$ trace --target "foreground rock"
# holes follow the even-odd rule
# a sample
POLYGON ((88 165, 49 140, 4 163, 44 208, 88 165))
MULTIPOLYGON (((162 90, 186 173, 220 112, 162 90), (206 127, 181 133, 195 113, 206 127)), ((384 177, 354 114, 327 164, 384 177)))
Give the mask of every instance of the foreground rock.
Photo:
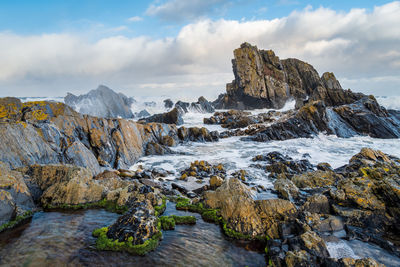
POLYGON ((279 225, 289 218, 295 215, 297 211, 296 207, 288 201, 279 199, 262 200, 258 201, 253 200, 251 192, 245 185, 235 178, 231 178, 225 180, 221 186, 214 191, 205 192, 204 197, 204 201, 205 205, 213 209, 219 209, 223 218, 226 222, 229 228, 243 235, 251 236, 253 238, 267 236, 271 238, 279 238, 280 234, 279 229, 279 225))
MULTIPOLYGON (((348 240, 355 239, 374 243, 393 255, 400 256, 400 212, 400 197, 398 188, 400 184, 400 160, 378 151, 365 148, 351 159, 348 164, 333 171, 328 164, 319 164, 317 170, 299 170, 298 174, 277 177, 275 188, 282 199, 254 200, 251 191, 236 178, 214 179, 212 189, 203 193, 201 200, 205 207, 216 211, 225 232, 232 237, 246 239, 261 239, 268 235, 267 250, 271 266, 364 266, 384 266, 372 259, 331 259, 325 240, 340 240, 336 235, 348 240)), ((271 164, 286 162, 290 159, 281 154, 274 152, 264 156, 256 156, 254 160, 267 162, 271 164)), ((199 209, 204 218, 214 220, 211 211, 199 209)))
POLYGON ((239 48, 234 51, 234 58, 232 61, 235 80, 226 86, 226 94, 222 94, 214 103, 215 107, 219 109, 244 109, 273 108, 278 109, 282 108, 289 99, 296 99, 296 107, 301 107, 306 101, 321 100, 328 106, 333 106, 353 103, 361 98, 363 94, 357 94, 347 90, 343 90, 333 73, 325 73, 320 77, 316 70, 309 64, 296 59, 289 59, 281 60, 276 56, 272 50, 259 50, 256 46, 252 46, 247 43, 245 43, 239 48))
POLYGON ((132 118, 133 116, 131 109, 131 105, 135 102, 133 98, 129 98, 121 93, 118 94, 106 86, 100 85, 96 90, 91 90, 88 94, 76 96, 70 93, 64 98, 64 102, 75 110, 80 113, 94 116, 98 117, 109 118, 132 118))
POLYGON ((13 225, 18 223, 26 217, 30 216, 35 207, 31 193, 28 187, 25 182, 22 174, 16 171, 10 170, 7 164, 0 162, 0 232, 13 225))

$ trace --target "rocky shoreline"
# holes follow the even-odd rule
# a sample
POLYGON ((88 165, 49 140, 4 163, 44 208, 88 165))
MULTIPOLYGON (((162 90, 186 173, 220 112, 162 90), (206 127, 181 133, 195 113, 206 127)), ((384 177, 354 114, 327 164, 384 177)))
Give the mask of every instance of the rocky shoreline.
MULTIPOLYGON (((163 237, 162 231, 172 230, 179 224, 196 224, 194 216, 162 216, 168 201, 176 203, 176 209, 199 213, 205 221, 220 225, 222 232, 231 239, 256 240, 265 248, 266 265, 275 266, 383 266, 374 259, 332 258, 326 244, 349 240, 359 240, 375 244, 400 259, 400 160, 381 151, 363 148, 344 166, 334 169, 327 163, 312 164, 306 159, 296 160, 277 151, 254 156, 251 167, 265 172, 265 179, 273 180, 276 199, 257 199, 254 195, 257 190, 266 191, 262 188, 250 187, 248 174, 245 169, 231 171, 227 165, 199 159, 186 166, 172 182, 164 178, 171 174, 162 169, 128 169, 144 156, 174 154, 173 147, 191 142, 216 142, 221 138, 241 136, 243 141, 265 142, 301 138, 312 138, 321 133, 345 138, 362 135, 383 139, 400 137, 400 111, 383 109, 373 97, 342 89, 332 72, 320 76, 311 65, 296 59, 280 60, 271 50, 265 51, 246 43, 234 52, 233 65, 235 80, 227 86, 227 93, 212 103, 201 97, 196 103, 164 101, 168 112, 147 117, 137 122, 130 119, 133 115, 128 108, 133 100, 120 95, 114 105, 125 104, 117 113, 102 109, 103 118, 79 113, 66 104, 46 101, 22 102, 16 98, 0 98, 0 232, 24 223, 37 211, 42 210, 103 208, 122 214, 113 224, 93 231, 98 250, 125 251, 135 255, 142 255, 157 248, 163 237), (222 108, 233 110, 217 111, 209 118, 204 119, 205 124, 220 125, 228 131, 210 131, 206 128, 177 126, 183 123, 182 115, 190 110, 210 113, 222 108), (242 109, 281 108, 290 99, 296 100, 296 109, 287 111, 271 111, 255 114, 242 109), (198 186, 189 189, 184 185, 193 181, 198 186), (123 112, 125 119, 114 117, 123 112)), ((69 102, 86 101, 84 96, 68 95, 69 102)), ((101 88, 102 93, 112 94, 109 89, 101 88)), ((94 99, 94 92, 88 95, 94 99)))

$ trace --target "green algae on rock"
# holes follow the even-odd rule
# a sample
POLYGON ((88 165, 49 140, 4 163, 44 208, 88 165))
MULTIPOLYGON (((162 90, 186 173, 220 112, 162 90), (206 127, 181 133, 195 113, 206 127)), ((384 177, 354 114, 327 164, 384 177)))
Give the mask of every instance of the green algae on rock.
MULTIPOLYGON (((144 255, 149 252, 157 248, 159 242, 162 238, 162 232, 160 231, 152 236, 151 238, 145 241, 141 244, 135 245, 133 242, 133 237, 129 237, 128 240, 124 241, 115 240, 108 238, 107 234, 109 230, 108 226, 94 230, 92 234, 95 237, 97 237, 96 244, 96 248, 100 250, 122 251, 126 251, 132 254, 137 255, 144 255)), ((161 229, 161 226, 158 227, 161 229)))

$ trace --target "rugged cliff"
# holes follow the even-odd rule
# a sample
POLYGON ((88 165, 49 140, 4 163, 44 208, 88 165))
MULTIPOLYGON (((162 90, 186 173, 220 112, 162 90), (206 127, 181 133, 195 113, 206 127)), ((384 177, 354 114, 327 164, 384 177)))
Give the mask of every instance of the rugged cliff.
POLYGON ((325 73, 320 77, 314 67, 307 63, 297 59, 290 59, 280 60, 272 50, 260 50, 255 46, 253 46, 248 43, 243 43, 240 48, 234 50, 234 58, 232 62, 235 79, 226 85, 226 93, 221 95, 214 103, 215 107, 221 109, 242 109, 273 108, 277 109, 282 108, 288 99, 295 99, 297 108, 303 106, 306 101, 313 100, 323 100, 327 106, 333 106, 352 103, 360 98, 364 95, 358 93, 354 93, 349 90, 343 90, 333 73, 325 73))

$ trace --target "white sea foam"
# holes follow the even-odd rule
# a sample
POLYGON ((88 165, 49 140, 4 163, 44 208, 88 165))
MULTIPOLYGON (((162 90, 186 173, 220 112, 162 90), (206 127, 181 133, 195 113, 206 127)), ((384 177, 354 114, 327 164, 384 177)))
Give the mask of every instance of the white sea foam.
POLYGON ((350 258, 359 259, 360 257, 356 255, 350 246, 345 241, 341 240, 337 241, 339 242, 326 242, 326 246, 328 250, 330 257, 333 258, 339 259, 344 258, 350 258))
POLYGON ((378 96, 376 98, 379 104, 383 106, 388 109, 391 109, 400 110, 400 96, 378 96))
POLYGON ((19 97, 19 99, 23 102, 41 101, 51 101, 60 102, 64 102, 64 98, 62 97, 19 97))

